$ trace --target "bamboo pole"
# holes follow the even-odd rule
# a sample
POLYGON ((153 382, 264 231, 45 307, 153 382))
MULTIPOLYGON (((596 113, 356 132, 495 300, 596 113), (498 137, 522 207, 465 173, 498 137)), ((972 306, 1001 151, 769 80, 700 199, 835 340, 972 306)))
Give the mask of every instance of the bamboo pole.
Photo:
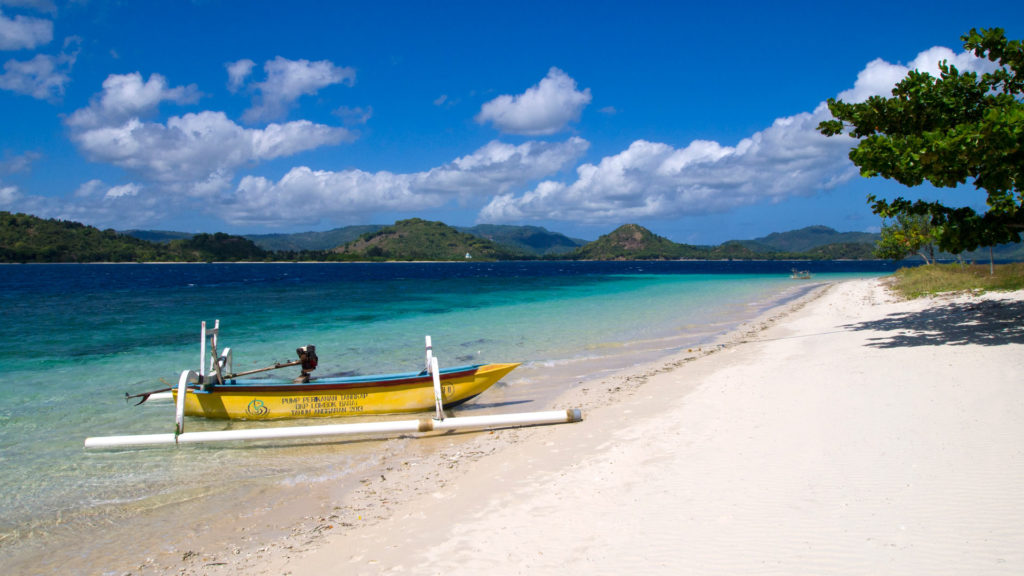
POLYGON ((580 409, 445 418, 441 421, 427 418, 412 420, 270 428, 214 431, 120 436, 92 437, 85 439, 84 448, 106 448, 135 446, 275 439, 384 434, 404 434, 463 429, 495 428, 580 422, 583 417, 580 409))

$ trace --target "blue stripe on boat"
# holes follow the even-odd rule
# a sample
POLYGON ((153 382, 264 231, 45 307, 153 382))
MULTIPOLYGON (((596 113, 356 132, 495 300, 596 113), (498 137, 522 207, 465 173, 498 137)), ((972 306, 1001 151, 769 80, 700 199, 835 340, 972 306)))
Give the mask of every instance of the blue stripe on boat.
MULTIPOLYGON (((283 391, 290 392, 318 391, 327 389, 338 390, 366 387, 389 387, 421 382, 432 383, 432 377, 429 373, 419 372, 344 377, 330 377, 313 379, 307 383, 299 383, 281 379, 233 379, 221 384, 206 383, 207 389, 202 391, 198 386, 191 387, 195 393, 221 393, 242 392, 246 393, 283 391)), ((451 367, 441 370, 440 375, 442 380, 470 375, 485 364, 451 367)))

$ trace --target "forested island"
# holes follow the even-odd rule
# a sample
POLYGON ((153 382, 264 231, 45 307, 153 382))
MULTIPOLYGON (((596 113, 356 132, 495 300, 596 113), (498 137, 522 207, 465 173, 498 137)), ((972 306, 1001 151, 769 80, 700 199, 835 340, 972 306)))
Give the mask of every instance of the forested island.
MULTIPOLYGON (((0 212, 0 263, 160 262, 383 261, 482 261, 553 259, 565 260, 807 260, 874 259, 878 234, 851 232, 842 233, 820 225, 749 240, 734 240, 713 247, 675 243, 635 224, 626 224, 590 243, 538 227, 486 225, 460 229, 443 223, 416 219, 402 220, 390 226, 374 225, 354 226, 323 232, 243 236, 215 233, 188 234, 179 232, 103 230, 77 222, 42 218, 20 213, 0 212)), ((1019 245, 1012 245, 998 256, 1011 259, 1019 256, 1019 245)))

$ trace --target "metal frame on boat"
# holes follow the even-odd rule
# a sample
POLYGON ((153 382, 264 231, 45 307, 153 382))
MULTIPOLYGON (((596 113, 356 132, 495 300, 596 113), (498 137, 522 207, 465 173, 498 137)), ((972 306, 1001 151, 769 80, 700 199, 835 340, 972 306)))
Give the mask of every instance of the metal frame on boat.
POLYGON ((231 348, 218 352, 219 319, 210 330, 202 322, 199 371, 186 370, 181 373, 176 387, 134 395, 126 395, 126 399, 142 398, 138 403, 159 399, 173 399, 175 406, 174 433, 124 436, 92 437, 85 440, 85 448, 129 446, 363 434, 424 432, 439 430, 490 428, 576 422, 583 419, 580 409, 446 418, 444 410, 477 396, 517 367, 518 363, 469 365, 440 370, 432 349, 431 337, 426 335, 426 362, 423 371, 376 376, 315 378, 310 375, 319 362, 313 345, 297 348, 298 360, 238 373, 233 372, 231 348), (185 432, 185 416, 253 420, 342 416, 427 411, 433 409, 434 417, 414 420, 197 432, 185 432), (248 379, 240 377, 292 366, 301 366, 301 373, 296 379, 248 379), (210 370, 206 370, 206 339, 210 341, 210 370))

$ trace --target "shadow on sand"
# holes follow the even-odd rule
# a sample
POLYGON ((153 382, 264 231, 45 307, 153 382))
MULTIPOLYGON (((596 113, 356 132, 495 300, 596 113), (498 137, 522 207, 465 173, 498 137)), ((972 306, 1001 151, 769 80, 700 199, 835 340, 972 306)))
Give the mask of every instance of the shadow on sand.
POLYGON ((879 320, 846 325, 842 327, 849 330, 870 330, 886 333, 881 336, 869 339, 869 347, 887 348, 970 344, 992 346, 1024 342, 1024 302, 1011 300, 982 300, 971 302, 956 302, 936 306, 917 312, 894 314, 879 320))

